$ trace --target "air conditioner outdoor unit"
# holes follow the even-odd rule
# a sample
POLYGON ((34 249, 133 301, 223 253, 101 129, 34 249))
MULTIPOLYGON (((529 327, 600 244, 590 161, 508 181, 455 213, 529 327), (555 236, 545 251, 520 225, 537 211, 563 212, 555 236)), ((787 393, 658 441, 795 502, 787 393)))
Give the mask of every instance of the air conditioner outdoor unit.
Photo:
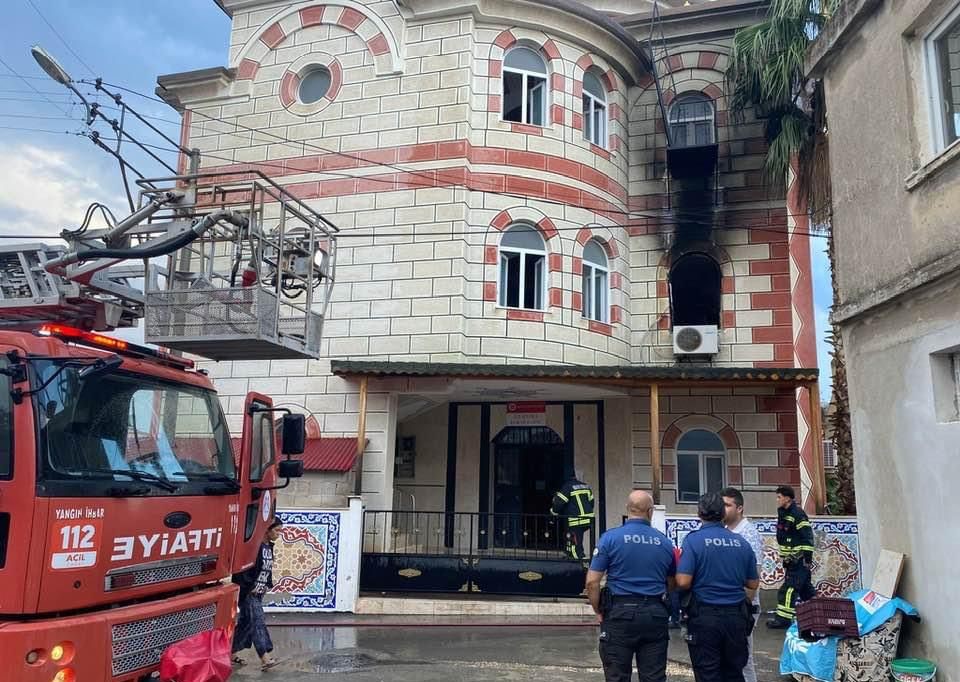
POLYGON ((699 355, 715 355, 718 351, 718 327, 714 325, 691 325, 687 326, 675 326, 673 332, 674 355, 680 356, 699 355))

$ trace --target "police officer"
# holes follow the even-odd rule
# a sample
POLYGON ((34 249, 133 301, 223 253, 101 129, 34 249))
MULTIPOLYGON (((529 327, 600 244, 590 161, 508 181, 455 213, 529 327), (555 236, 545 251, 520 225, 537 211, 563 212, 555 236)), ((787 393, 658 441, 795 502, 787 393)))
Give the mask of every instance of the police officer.
POLYGON ((607 682, 630 682, 635 657, 640 682, 665 682, 669 638, 668 625, 669 611, 665 601, 666 592, 673 587, 676 565, 673 545, 665 535, 651 527, 654 504, 652 497, 644 491, 633 491, 629 496, 626 509, 628 518, 623 526, 607 531, 599 540, 586 578, 586 591, 591 605, 600 618, 599 652, 607 682), (600 584, 605 572, 607 577, 607 584, 602 596, 600 584))
POLYGON ((584 537, 594 521, 594 496, 591 487, 582 481, 580 475, 574 475, 569 478, 555 494, 552 500, 551 515, 563 517, 566 524, 566 550, 573 559, 586 559, 583 543, 584 537))
POLYGON ((784 581, 778 593, 778 602, 775 616, 766 622, 768 628, 779 629, 788 628, 796 614, 796 604, 798 600, 809 600, 817 594, 812 584, 812 574, 811 570, 814 550, 814 537, 811 524, 807 515, 796 502, 794 488, 784 485, 776 489, 778 510, 777 538, 781 558, 785 571, 784 581))
POLYGON ((676 578, 677 589, 692 591, 688 608, 687 641, 696 682, 744 682, 743 671, 748 659, 748 639, 754 624, 750 603, 759 584, 756 558, 748 542, 723 526, 724 504, 719 493, 709 493, 699 499, 698 513, 702 523, 699 529, 690 533, 684 541, 676 578))

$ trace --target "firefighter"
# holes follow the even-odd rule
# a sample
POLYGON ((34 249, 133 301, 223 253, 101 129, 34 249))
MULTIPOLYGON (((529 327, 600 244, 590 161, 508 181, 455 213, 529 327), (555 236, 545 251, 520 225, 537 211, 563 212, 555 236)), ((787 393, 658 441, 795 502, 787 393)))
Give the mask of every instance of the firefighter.
POLYGON ((698 508, 701 527, 687 535, 684 541, 676 578, 677 589, 691 591, 687 608, 687 643, 696 682, 744 682, 744 668, 748 660, 748 641, 754 625, 751 603, 759 583, 756 557, 747 540, 723 527, 724 503, 719 493, 708 493, 700 498, 698 508))
POLYGON ((585 534, 590 528, 594 519, 594 495, 590 486, 582 482, 580 471, 577 475, 571 476, 555 494, 552 501, 551 515, 563 517, 566 523, 566 550, 573 559, 586 559, 583 543, 585 534))
POLYGON ((766 622, 767 627, 773 629, 784 629, 790 626, 796 614, 796 604, 798 599, 803 601, 813 598, 816 594, 811 578, 811 570, 814 548, 814 538, 811 524, 805 512, 795 501, 795 493, 792 487, 784 485, 776 489, 778 508, 777 538, 781 558, 785 571, 785 578, 778 594, 778 601, 775 616, 766 622))
POLYGON ((640 682, 666 682, 666 671, 669 642, 668 621, 669 614, 665 599, 666 592, 672 587, 676 570, 676 561, 671 541, 663 534, 650 526, 655 503, 648 492, 634 490, 629 496, 626 509, 628 518, 622 526, 605 532, 596 544, 586 581, 586 590, 591 606, 600 618, 599 650, 606 682, 630 682, 634 658, 640 682), (602 591, 600 585, 605 573, 608 585, 602 591))

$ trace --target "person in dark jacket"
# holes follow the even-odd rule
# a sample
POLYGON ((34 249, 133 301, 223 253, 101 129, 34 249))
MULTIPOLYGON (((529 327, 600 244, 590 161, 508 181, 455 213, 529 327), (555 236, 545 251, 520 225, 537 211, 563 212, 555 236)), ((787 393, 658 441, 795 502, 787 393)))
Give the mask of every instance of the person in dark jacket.
POLYGON ((594 520, 594 495, 592 489, 575 475, 570 477, 554 495, 550 511, 552 515, 562 517, 566 524, 566 550, 572 558, 581 560, 586 559, 583 543, 585 534, 591 527, 594 520))
POLYGON ((794 489, 789 486, 781 486, 776 490, 778 507, 777 539, 781 558, 785 572, 784 582, 779 591, 775 616, 767 622, 767 627, 774 629, 783 629, 789 627, 796 614, 796 604, 798 600, 806 601, 816 596, 816 592, 812 582, 812 566, 814 547, 814 537, 811 523, 802 508, 796 503, 794 489))
POLYGON ((233 581, 240 586, 239 611, 232 647, 234 665, 245 665, 244 660, 235 654, 253 646, 261 660, 262 670, 267 670, 277 665, 278 661, 271 655, 273 644, 266 626, 263 608, 263 597, 273 586, 272 570, 273 566, 273 546, 280 534, 282 523, 276 519, 267 531, 254 566, 242 573, 233 576, 233 581))

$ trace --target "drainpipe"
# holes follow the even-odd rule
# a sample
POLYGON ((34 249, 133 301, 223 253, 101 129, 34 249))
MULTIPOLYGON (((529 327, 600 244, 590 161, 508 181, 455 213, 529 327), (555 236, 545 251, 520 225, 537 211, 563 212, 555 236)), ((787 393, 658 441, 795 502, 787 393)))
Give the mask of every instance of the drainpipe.
POLYGON ((655 504, 659 505, 661 501, 662 462, 660 445, 659 406, 659 386, 655 384, 650 384, 650 443, 652 478, 652 494, 655 504))
POLYGON ((366 445, 366 420, 368 385, 368 376, 362 376, 360 384, 359 413, 358 420, 357 451, 357 456, 355 468, 355 495, 360 496, 362 492, 363 455, 366 445))
POLYGON ((810 435, 814 460, 812 473, 813 481, 813 488, 812 492, 816 513, 822 515, 826 506, 826 482, 824 462, 822 416, 819 395, 819 382, 815 381, 807 385, 810 415, 810 435))

